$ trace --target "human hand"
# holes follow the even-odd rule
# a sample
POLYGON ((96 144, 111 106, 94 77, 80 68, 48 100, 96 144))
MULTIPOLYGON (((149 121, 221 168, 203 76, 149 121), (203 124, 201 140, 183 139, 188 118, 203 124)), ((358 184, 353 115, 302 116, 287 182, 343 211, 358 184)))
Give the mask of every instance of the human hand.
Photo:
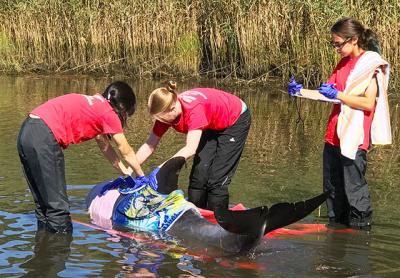
POLYGON ((149 184, 149 179, 145 176, 137 176, 135 180, 135 187, 137 187, 135 188, 140 187, 144 185, 149 184))
POLYGON ((318 89, 319 93, 320 93, 326 97, 330 99, 336 99, 337 97, 338 91, 335 87, 335 84, 327 83, 323 83, 318 89))
POLYGON ((133 192, 144 185, 149 184, 149 182, 146 176, 139 176, 135 179, 131 176, 129 176, 124 179, 124 183, 122 184, 118 187, 118 191, 122 194, 128 194, 133 192))
POLYGON ((133 174, 133 170, 130 166, 127 168, 127 172, 125 173, 124 174, 128 176, 131 176, 133 174))
POLYGON ((293 96, 300 92, 300 91, 303 87, 303 85, 299 83, 297 83, 293 75, 290 79, 290 82, 288 84, 288 92, 289 96, 293 96))
POLYGON ((158 171, 159 173, 160 167, 157 167, 148 175, 149 181, 150 186, 155 190, 159 189, 158 188, 158 184, 157 175, 158 171))
POLYGON ((108 184, 104 185, 99 194, 101 196, 103 196, 107 191, 118 188, 122 185, 125 184, 125 179, 121 176, 116 179, 109 182, 108 184))

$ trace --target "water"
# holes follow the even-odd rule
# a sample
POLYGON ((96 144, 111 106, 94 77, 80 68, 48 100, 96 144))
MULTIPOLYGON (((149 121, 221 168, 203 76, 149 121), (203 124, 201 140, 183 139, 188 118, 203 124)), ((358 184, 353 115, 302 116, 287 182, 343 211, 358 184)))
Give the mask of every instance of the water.
MULTIPOLYGON (((392 146, 373 149, 369 154, 369 165, 367 174, 374 207, 374 223, 372 232, 342 232, 338 230, 330 230, 312 234, 298 235, 283 235, 263 241, 255 253, 244 256, 230 256, 217 254, 207 247, 190 249, 172 240, 160 240, 154 234, 135 232, 125 237, 92 228, 84 207, 84 198, 92 185, 117 176, 113 169, 101 155, 95 143, 91 141, 68 148, 65 152, 68 189, 74 221, 74 232, 72 237, 37 233, 32 199, 22 174, 15 146, 20 124, 31 109, 50 98, 69 92, 80 92, 90 94, 102 91, 112 79, 80 76, 46 77, 0 77, 0 276, 9 277, 88 277, 192 277, 382 277, 398 277, 400 273, 400 264, 397 259, 400 255, 400 217, 398 213, 400 162, 398 101, 391 101, 394 142, 392 146)), ((297 201, 321 193, 321 161, 325 124, 330 111, 329 104, 316 103, 304 100, 297 103, 303 121, 298 122, 297 105, 275 86, 265 88, 200 82, 178 84, 180 90, 196 86, 215 86, 222 87, 240 96, 248 105, 252 113, 253 123, 237 173, 230 187, 232 203, 240 202, 249 207, 272 204, 283 201, 297 201)), ((145 108, 147 96, 160 83, 149 81, 126 80, 134 87, 138 97, 138 111, 129 122, 128 139, 135 149, 143 143, 152 125, 145 108)), ((146 172, 172 155, 184 142, 184 136, 170 131, 162 140, 158 150, 144 166, 146 172)), ((326 224, 327 220, 316 212, 301 222, 326 224)), ((180 183, 185 191, 190 168, 190 164, 181 172, 180 183)), ((324 217, 326 209, 322 206, 320 213, 324 217)))

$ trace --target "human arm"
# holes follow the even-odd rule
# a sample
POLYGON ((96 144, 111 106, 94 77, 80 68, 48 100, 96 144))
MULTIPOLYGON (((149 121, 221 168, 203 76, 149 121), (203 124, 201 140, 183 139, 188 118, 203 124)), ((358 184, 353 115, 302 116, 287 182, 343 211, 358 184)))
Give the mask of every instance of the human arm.
POLYGON ((365 92, 365 94, 360 96, 343 94, 345 93, 339 91, 337 95, 337 99, 341 100, 343 103, 353 108, 357 109, 361 109, 367 111, 372 111, 375 106, 376 98, 378 90, 377 82, 376 78, 373 78, 365 92))
POLYGON ((198 129, 194 130, 190 130, 187 135, 186 140, 186 145, 177 152, 173 157, 175 157, 179 156, 184 157, 187 161, 187 159, 195 154, 199 144, 202 133, 202 130, 198 129))
POLYGON ((144 174, 137 160, 135 153, 131 147, 128 143, 126 138, 124 134, 122 133, 112 134, 112 138, 116 145, 122 157, 126 162, 133 170, 137 176, 144 176, 144 174))
POLYGON ((338 99, 343 103, 355 109, 359 109, 367 111, 372 111, 375 105, 378 88, 376 78, 373 78, 370 83, 363 95, 349 95, 337 90, 333 84, 326 83, 321 85, 318 90, 322 94, 327 97, 331 99, 338 99))
POLYGON ((127 168, 126 167, 122 162, 112 146, 108 138, 104 135, 99 135, 95 137, 95 139, 99 148, 103 154, 106 158, 119 173, 123 175, 131 175, 133 171, 131 167, 127 168))
POLYGON ((148 138, 144 144, 139 148, 136 154, 137 159, 139 164, 141 164, 145 162, 149 156, 153 153, 157 146, 160 140, 160 137, 157 136, 153 133, 155 132, 151 132, 148 138))

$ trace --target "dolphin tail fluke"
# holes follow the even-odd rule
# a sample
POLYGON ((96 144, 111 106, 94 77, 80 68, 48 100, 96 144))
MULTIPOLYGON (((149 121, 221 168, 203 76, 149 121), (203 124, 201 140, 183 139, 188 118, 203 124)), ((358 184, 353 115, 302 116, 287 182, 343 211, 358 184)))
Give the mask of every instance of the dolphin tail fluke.
POLYGON ((268 212, 268 208, 263 206, 264 207, 258 207, 246 210, 241 210, 235 211, 224 208, 217 208, 214 213, 216 219, 219 225, 226 230, 233 233, 238 234, 248 234, 257 233, 259 229, 265 222, 267 218, 268 212))
POLYGON ((215 217, 219 225, 227 231, 237 234, 257 234, 261 226, 265 225, 264 235, 274 230, 291 224, 300 220, 312 212, 326 200, 328 193, 323 193, 315 197, 307 200, 294 203, 280 203, 273 205, 269 210, 266 206, 240 211, 235 211, 219 208, 218 207, 214 213, 215 217))
POLYGON ((294 203, 279 203, 274 205, 269 209, 267 217, 267 224, 264 233, 265 234, 274 230, 288 225, 296 222, 308 215, 322 204, 326 199, 328 194, 327 192, 319 195, 313 198, 307 200, 294 203))
POLYGON ((262 238, 267 224, 266 218, 267 219, 268 207, 258 207, 253 209, 236 211, 229 210, 225 208, 217 208, 214 214, 217 221, 220 226, 225 230, 232 234, 236 234, 241 246, 240 252, 244 253, 248 252, 252 250, 258 245, 262 238))

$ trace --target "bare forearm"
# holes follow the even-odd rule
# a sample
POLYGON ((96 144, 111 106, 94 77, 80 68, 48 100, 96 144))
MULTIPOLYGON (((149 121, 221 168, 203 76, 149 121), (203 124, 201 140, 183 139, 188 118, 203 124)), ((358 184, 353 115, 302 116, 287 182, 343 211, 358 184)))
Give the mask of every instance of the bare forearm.
POLYGON ((186 160, 191 157, 195 154, 196 149, 193 148, 188 146, 186 146, 184 147, 177 152, 173 157, 176 157, 181 156, 185 158, 186 160))
POLYGON ((106 158, 111 164, 120 174, 124 174, 128 173, 128 169, 125 166, 121 161, 117 154, 112 147, 109 142, 106 141, 108 140, 102 137, 99 137, 95 139, 101 151, 106 158))
POLYGON ((143 176, 144 174, 144 173, 141 168, 139 163, 133 150, 131 150, 131 151, 125 154, 122 154, 123 158, 127 163, 133 170, 135 172, 136 176, 143 176))
POLYGON ((363 96, 359 96, 347 95, 342 92, 338 92, 337 99, 341 100, 343 103, 353 108, 358 109, 369 111, 370 111, 374 108, 375 102, 375 101, 363 96))
POLYGON ((137 160, 140 165, 143 164, 154 151, 155 148, 150 145, 146 143, 139 148, 136 154, 137 160))

